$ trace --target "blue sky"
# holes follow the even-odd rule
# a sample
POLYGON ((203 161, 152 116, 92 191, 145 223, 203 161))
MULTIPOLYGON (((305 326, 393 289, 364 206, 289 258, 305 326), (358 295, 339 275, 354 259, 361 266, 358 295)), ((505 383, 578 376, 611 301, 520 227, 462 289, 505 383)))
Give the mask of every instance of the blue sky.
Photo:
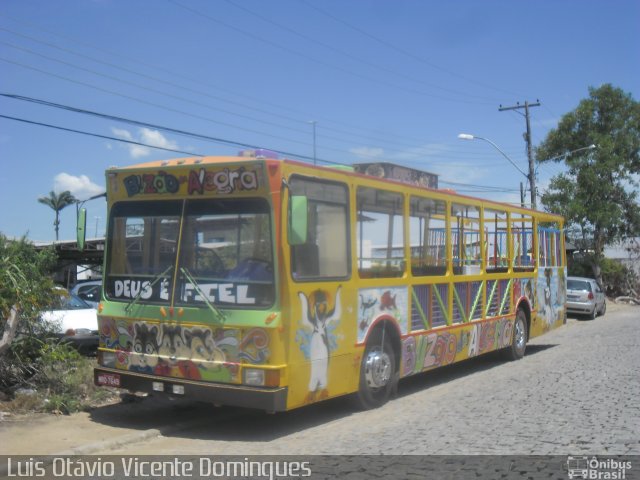
MULTIPOLYGON (((517 203, 519 183, 526 179, 487 142, 458 140, 461 131, 492 139, 521 169, 527 170, 523 115, 512 111, 500 112, 497 107, 539 100, 542 106, 530 109, 534 146, 541 142, 561 117, 588 95, 588 87, 611 83, 640 99, 640 56, 638 52, 639 1, 568 1, 270 0, 63 0, 3 0, 0 4, 0 93, 11 94, 309 157, 313 155, 313 124, 315 120, 317 158, 335 162, 390 161, 440 174, 441 185, 463 193, 517 203)), ((104 169, 143 161, 187 156, 0 118, 0 233, 43 241, 54 239, 53 212, 36 201, 51 190, 70 190, 81 200, 104 190, 104 169)), ((235 154, 239 147, 174 134, 0 96, 0 115, 190 152, 212 155, 235 154)), ((88 201, 88 236, 103 235, 107 218, 104 200, 88 201)), ((75 237, 75 209, 71 207, 62 212, 60 238, 75 237)), ((562 169, 555 164, 538 168, 538 183, 543 190, 550 177, 562 169)))

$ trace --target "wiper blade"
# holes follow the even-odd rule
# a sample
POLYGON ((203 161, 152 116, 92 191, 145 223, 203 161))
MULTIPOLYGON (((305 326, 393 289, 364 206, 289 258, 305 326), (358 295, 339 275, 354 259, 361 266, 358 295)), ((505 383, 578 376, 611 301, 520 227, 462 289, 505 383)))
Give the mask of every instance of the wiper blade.
POLYGON ((210 302, 196 281, 190 273, 187 268, 181 266, 180 270, 187 279, 193 286, 196 291, 201 297, 214 315, 214 320, 223 324, 226 320, 226 314, 210 302))
POLYGON ((152 289, 155 284, 162 279, 174 268, 173 265, 168 266, 163 272, 153 277, 149 285, 145 288, 140 288, 139 292, 125 308, 125 311, 129 312, 132 307, 139 301, 143 293, 145 293, 148 289, 152 289))

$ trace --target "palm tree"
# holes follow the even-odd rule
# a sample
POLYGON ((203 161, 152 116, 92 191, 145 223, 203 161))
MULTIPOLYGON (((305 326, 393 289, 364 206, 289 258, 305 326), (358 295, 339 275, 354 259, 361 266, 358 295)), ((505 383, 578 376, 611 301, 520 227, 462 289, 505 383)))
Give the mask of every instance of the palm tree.
POLYGON ((57 241, 59 240, 59 226, 60 222, 59 217, 60 211, 71 204, 77 203, 77 199, 72 195, 70 191, 64 191, 58 194, 53 191, 51 191, 48 196, 38 198, 38 202, 48 206, 55 211, 54 227, 57 241))

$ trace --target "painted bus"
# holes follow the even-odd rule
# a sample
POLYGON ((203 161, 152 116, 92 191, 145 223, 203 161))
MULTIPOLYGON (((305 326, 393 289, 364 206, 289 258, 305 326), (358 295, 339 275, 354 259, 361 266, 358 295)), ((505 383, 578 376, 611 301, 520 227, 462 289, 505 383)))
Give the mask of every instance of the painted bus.
POLYGON ((523 358, 527 341, 565 323, 566 278, 563 221, 559 216, 431 188, 408 177, 397 180, 348 166, 318 166, 264 154, 235 156, 186 158, 153 162, 106 171, 108 220, 101 303, 98 308, 100 341, 94 383, 139 392, 160 392, 226 405, 263 409, 269 412, 284 411, 347 394, 362 408, 380 407, 393 395, 401 378, 501 349, 511 359, 523 358))

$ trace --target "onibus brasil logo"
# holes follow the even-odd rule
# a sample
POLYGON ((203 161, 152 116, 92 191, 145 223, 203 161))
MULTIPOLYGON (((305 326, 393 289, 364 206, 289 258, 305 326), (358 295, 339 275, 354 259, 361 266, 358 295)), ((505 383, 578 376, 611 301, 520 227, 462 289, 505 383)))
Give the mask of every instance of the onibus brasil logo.
POLYGON ((632 468, 630 461, 624 461, 617 459, 599 459, 595 456, 591 457, 585 456, 568 456, 567 461, 567 465, 568 475, 570 479, 578 478, 583 479, 621 480, 626 479, 626 472, 632 468))

